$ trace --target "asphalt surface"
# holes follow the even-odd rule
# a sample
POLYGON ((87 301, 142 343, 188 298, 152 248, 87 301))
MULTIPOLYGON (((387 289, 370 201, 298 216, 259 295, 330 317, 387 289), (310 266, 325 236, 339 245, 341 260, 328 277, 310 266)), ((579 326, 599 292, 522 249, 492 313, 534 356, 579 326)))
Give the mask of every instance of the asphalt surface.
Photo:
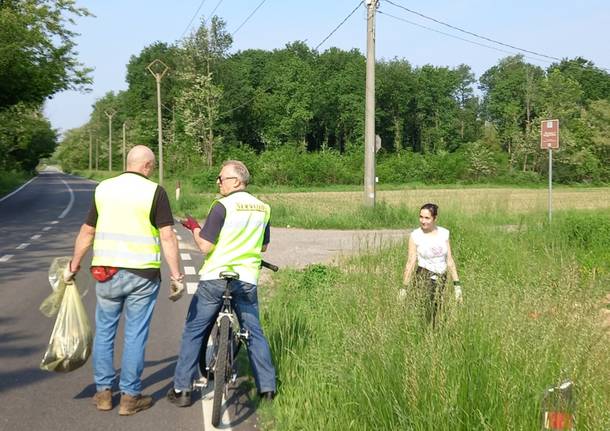
MULTIPOLYGON (((98 412, 90 401, 96 389, 93 384, 91 358, 83 367, 68 373, 56 373, 39 370, 39 365, 47 346, 55 319, 45 317, 38 310, 41 303, 51 292, 47 272, 53 258, 71 255, 74 241, 91 203, 95 182, 57 172, 45 171, 16 193, 0 199, 0 324, 0 430, 43 430, 48 431, 72 429, 85 430, 193 430, 212 429, 206 416, 206 403, 198 399, 190 408, 177 408, 163 399, 171 384, 184 320, 190 299, 190 294, 175 304, 167 299, 168 287, 163 283, 152 321, 143 376, 144 393, 152 395, 156 404, 150 409, 130 417, 119 417, 118 412, 119 389, 114 391, 115 408, 109 412, 98 412)), ((237 387, 230 395, 230 408, 223 417, 222 429, 248 430, 256 427, 256 400, 249 398, 248 392, 237 387)), ((93 327, 95 303, 93 278, 84 270, 78 274, 76 281, 81 292, 89 289, 83 300, 93 327)), ((188 246, 180 252, 191 254, 184 264, 197 268, 202 257, 188 246)), ((116 341, 115 366, 119 369, 122 346, 122 324, 116 341)), ((167 266, 162 266, 162 279, 169 280, 167 266)), ((187 236, 181 226, 175 226, 179 235, 187 236)), ((197 278, 194 274, 188 276, 192 287, 197 278)), ((89 260, 83 262, 82 268, 89 268, 89 260)))

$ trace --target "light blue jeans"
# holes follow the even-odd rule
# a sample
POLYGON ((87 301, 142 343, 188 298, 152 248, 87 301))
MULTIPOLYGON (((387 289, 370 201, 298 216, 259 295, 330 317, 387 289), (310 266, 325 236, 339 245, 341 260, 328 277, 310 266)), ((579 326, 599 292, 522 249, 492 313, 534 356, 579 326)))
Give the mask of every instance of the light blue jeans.
POLYGON ((143 371, 145 350, 152 314, 159 291, 160 280, 150 280, 138 276, 125 270, 119 270, 110 281, 102 282, 96 282, 96 289, 97 304, 96 309, 96 328, 94 340, 93 359, 94 379, 97 391, 111 389, 116 379, 116 371, 114 367, 114 343, 121 314, 125 309, 124 343, 122 356, 119 386, 121 392, 133 396, 140 394, 142 390, 141 377, 143 371))
MULTIPOLYGON (((193 297, 189 308, 183 333, 180 352, 174 376, 174 389, 190 391, 197 372, 200 348, 202 344, 204 335, 215 322, 216 317, 222 306, 224 289, 226 284, 225 280, 200 281, 196 293, 193 297)), ((258 392, 276 391, 276 377, 269 346, 260 325, 257 292, 257 286, 235 280, 230 285, 232 300, 241 328, 248 330, 250 334, 248 345, 248 354, 258 392)))

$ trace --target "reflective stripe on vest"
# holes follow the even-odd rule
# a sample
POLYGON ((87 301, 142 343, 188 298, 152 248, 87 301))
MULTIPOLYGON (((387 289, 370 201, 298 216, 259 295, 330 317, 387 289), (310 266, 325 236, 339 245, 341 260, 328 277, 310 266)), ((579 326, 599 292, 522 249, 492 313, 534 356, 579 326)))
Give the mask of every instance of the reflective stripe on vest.
POLYGON ((216 244, 208 255, 199 273, 202 280, 208 280, 219 279, 219 273, 228 270, 238 272, 240 280, 252 284, 257 284, 260 270, 261 250, 263 244, 265 228, 269 222, 270 214, 270 207, 246 192, 237 192, 216 201, 212 204, 220 203, 225 207, 226 213, 225 220, 216 244))
POLYGON ((159 268, 161 263, 159 230, 150 223, 150 215, 155 193, 158 185, 142 176, 134 173, 126 173, 101 182, 97 187, 95 193, 95 203, 98 214, 95 237, 93 247, 93 266, 110 266, 135 269, 159 268))

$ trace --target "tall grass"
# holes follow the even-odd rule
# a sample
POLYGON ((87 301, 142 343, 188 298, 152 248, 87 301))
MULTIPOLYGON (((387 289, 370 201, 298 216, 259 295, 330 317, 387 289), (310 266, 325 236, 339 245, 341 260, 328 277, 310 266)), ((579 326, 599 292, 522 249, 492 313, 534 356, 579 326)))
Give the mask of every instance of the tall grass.
POLYGON ((509 231, 488 225, 470 217, 455 217, 448 221, 466 299, 460 307, 451 300, 451 291, 447 295, 440 325, 434 330, 422 320, 417 292, 412 291, 405 301, 397 299, 405 253, 404 245, 347 261, 338 268, 315 265, 303 271, 287 271, 276 280, 276 287, 265 303, 263 319, 279 374, 279 394, 274 406, 264 412, 264 417, 273 417, 273 429, 328 430, 538 430, 541 396, 545 388, 569 378, 576 382, 576 414, 578 430, 610 430, 610 340, 600 323, 600 300, 609 289, 607 251, 610 247, 610 236, 596 236, 610 230, 610 213, 556 215, 552 231, 543 220, 509 231), (581 224, 596 223, 593 238, 582 234, 581 224))

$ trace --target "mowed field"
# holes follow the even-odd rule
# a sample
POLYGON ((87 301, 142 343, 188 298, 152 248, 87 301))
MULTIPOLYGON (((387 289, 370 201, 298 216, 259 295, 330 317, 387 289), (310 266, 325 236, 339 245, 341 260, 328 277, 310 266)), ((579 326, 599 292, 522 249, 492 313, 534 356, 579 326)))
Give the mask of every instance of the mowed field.
MULTIPOLYGON (((417 207, 427 202, 434 202, 444 209, 478 213, 491 211, 496 212, 522 213, 544 211, 548 206, 548 189, 498 188, 465 188, 463 189, 411 189, 384 191, 377 191, 377 200, 388 205, 406 207, 417 207)), ((291 205, 297 207, 305 207, 311 211, 325 212, 331 209, 342 212, 358 206, 363 200, 363 192, 348 191, 340 192, 267 193, 260 195, 264 200, 291 205)), ((610 187, 598 188, 555 188, 552 193, 553 209, 610 209, 610 187)))

